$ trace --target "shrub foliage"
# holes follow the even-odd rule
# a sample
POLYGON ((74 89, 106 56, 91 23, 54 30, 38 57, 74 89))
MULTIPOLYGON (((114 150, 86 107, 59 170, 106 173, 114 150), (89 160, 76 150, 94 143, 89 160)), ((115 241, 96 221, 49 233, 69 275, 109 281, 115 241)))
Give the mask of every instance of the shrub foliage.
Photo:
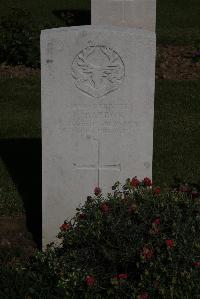
POLYGON ((13 9, 12 13, 1 18, 0 27, 0 63, 4 63, 8 64, 13 65, 23 64, 30 67, 38 67, 40 63, 40 57, 39 32, 36 26, 33 26, 33 22, 28 12, 23 9, 13 9))
POLYGON ((61 245, 50 244, 45 252, 38 252, 33 258, 29 266, 22 270, 28 282, 23 295, 41 298, 43 292, 50 298, 137 298, 141 299, 154 298, 200 298, 200 205, 199 194, 194 190, 189 190, 186 185, 176 189, 163 191, 158 188, 152 187, 150 179, 146 178, 141 182, 136 178, 126 180, 125 185, 121 186, 118 181, 112 188, 113 192, 104 197, 99 188, 95 188, 93 197, 88 197, 84 205, 78 209, 74 218, 66 221, 61 225, 58 237, 61 241, 61 245))

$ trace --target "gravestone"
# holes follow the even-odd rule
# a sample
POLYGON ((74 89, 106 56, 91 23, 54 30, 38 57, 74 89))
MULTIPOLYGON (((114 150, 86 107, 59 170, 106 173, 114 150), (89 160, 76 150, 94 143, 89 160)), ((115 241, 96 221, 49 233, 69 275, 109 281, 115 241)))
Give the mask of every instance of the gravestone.
POLYGON ((114 182, 119 180, 123 183, 126 178, 137 175, 140 179, 146 176, 152 177, 154 94, 156 41, 154 32, 123 27, 101 26, 83 26, 79 27, 60 28, 42 31, 41 38, 42 96, 42 132, 43 154, 43 246, 56 238, 60 226, 66 218, 74 216, 75 210, 80 204, 85 202, 87 196, 91 194, 96 186, 100 186, 104 192, 110 192, 114 182))
POLYGON ((105 25, 124 26, 136 28, 143 29, 155 32, 156 18, 156 0, 91 0, 91 19, 92 25, 105 25))

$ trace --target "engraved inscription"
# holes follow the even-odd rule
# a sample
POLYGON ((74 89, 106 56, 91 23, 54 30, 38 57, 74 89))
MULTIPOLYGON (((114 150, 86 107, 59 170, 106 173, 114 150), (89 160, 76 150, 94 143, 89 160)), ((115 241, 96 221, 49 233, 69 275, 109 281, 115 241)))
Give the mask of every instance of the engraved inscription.
POLYGON ((132 111, 127 104, 113 105, 108 104, 103 104, 97 105, 94 104, 90 105, 74 105, 70 110, 70 118, 69 122, 68 127, 71 127, 74 132, 84 132, 92 134, 105 133, 123 133, 127 132, 132 129, 135 125, 134 121, 131 116, 132 116, 132 111))
POLYGON ((86 134, 90 134, 94 136, 101 134, 114 134, 129 133, 136 129, 138 123, 138 119, 133 118, 133 110, 131 106, 124 103, 118 104, 96 103, 94 102, 90 104, 91 105, 82 103, 78 104, 72 104, 66 105, 63 111, 63 117, 58 121, 56 126, 59 130, 64 131, 68 130, 74 133, 86 134))
POLYGON ((90 46, 80 51, 77 55, 73 61, 72 66, 72 75, 75 80, 75 84, 78 89, 87 94, 95 98, 100 98, 113 91, 118 89, 124 78, 125 74, 125 69, 124 64, 119 54, 115 51, 108 47, 102 45, 97 45, 95 46, 90 46))

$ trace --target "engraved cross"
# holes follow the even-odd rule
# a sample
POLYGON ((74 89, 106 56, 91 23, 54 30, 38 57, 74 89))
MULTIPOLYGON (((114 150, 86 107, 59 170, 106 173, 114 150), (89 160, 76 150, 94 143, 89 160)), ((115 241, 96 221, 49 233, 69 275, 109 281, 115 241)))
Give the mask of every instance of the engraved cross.
POLYGON ((120 163, 114 164, 109 164, 101 165, 100 160, 100 141, 98 139, 94 139, 97 143, 98 152, 98 156, 97 163, 95 164, 81 164, 73 163, 73 165, 76 169, 80 169, 91 170, 96 169, 97 171, 97 185, 99 188, 100 184, 100 171, 103 170, 114 170, 121 171, 121 165, 120 163))

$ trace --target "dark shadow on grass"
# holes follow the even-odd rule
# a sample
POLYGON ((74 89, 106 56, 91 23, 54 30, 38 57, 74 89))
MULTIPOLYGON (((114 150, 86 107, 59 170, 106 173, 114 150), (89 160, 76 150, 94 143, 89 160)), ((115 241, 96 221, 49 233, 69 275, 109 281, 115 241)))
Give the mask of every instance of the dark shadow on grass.
POLYGON ((64 22, 66 26, 75 26, 86 25, 90 25, 91 23, 91 11, 89 10, 55 10, 54 9, 53 14, 64 22))
POLYGON ((6 139, 0 140, 0 154, 22 198, 24 205, 26 213, 27 225, 28 230, 32 233, 34 241, 37 243, 38 248, 41 248, 42 216, 42 195, 41 188, 42 190, 41 177, 41 141, 38 137, 38 139, 6 139))

